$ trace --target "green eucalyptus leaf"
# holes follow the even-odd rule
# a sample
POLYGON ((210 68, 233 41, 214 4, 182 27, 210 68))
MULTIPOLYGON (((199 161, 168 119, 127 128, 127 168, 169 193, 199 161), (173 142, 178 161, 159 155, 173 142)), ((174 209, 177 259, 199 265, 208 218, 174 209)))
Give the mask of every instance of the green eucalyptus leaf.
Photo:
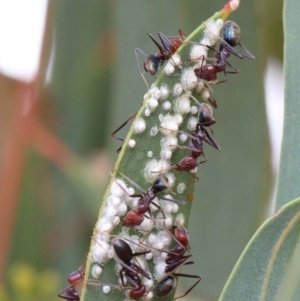
MULTIPOLYGON (((124 200, 129 197, 123 192, 133 187, 136 195, 142 193, 137 185, 145 191, 149 189, 160 173, 166 173, 169 183, 173 182, 172 189, 179 194, 172 197, 176 199, 185 200, 186 205, 173 206, 172 211, 165 211, 166 219, 159 218, 160 212, 153 214, 156 230, 150 231, 159 235, 164 232, 171 238, 170 234, 166 229, 174 224, 184 228, 188 226, 191 209, 195 179, 190 173, 174 171, 171 167, 177 164, 187 155, 187 150, 178 148, 174 151, 172 145, 177 133, 177 129, 175 124, 180 125, 180 131, 190 132, 192 123, 197 121, 197 115, 188 109, 192 106, 198 106, 198 110, 204 110, 191 97, 188 91, 192 91, 196 85, 196 79, 189 80, 189 76, 194 77, 193 66, 197 60, 191 60, 191 52, 195 45, 187 41, 199 41, 205 37, 205 43, 213 44, 219 39, 216 35, 211 33, 212 28, 207 31, 206 26, 213 26, 214 30, 220 31, 224 21, 232 10, 237 8, 231 4, 239 4, 239 1, 229 1, 222 10, 203 23, 188 37, 178 51, 165 65, 164 69, 144 97, 144 101, 125 140, 119 157, 112 175, 112 180, 104 197, 104 201, 100 210, 99 220, 95 228, 86 266, 85 280, 82 292, 81 300, 89 301, 102 299, 113 300, 125 298, 123 291, 118 283, 119 278, 116 272, 114 259, 104 262, 102 253, 109 258, 111 251, 109 242, 114 236, 122 237, 130 235, 138 235, 137 241, 145 240, 149 234, 148 228, 130 229, 117 225, 118 218, 113 221, 109 219, 108 206, 114 197, 124 200), (102 288, 107 286, 111 287, 111 292, 104 294, 102 288), (173 88, 179 84, 184 89, 179 92, 173 88), (103 269, 101 275, 98 279, 99 263, 103 269), (170 150, 174 152, 171 158, 166 155, 170 150), (166 101, 172 105, 166 110, 167 105, 166 101), (177 57, 181 62, 177 62, 177 57), (167 91, 166 96, 163 91, 167 91)), ((152 275, 156 266, 149 260, 148 264, 152 275)), ((164 300, 172 300, 174 293, 169 296, 164 300)), ((165 201, 158 203, 165 209, 165 201)), ((201 94, 195 93, 198 99, 203 94, 201 90, 201 94)), ((157 278, 153 278, 154 286, 157 282, 157 278)), ((139 252, 143 248, 139 245, 139 252)))
MULTIPOLYGON (((300 227, 300 199, 296 199, 283 207, 265 222, 258 230, 249 242, 237 263, 220 297, 219 301, 234 301, 247 300, 268 301, 275 300, 284 276, 289 270, 289 264, 293 258, 294 252, 299 239, 300 227)), ((288 300, 285 296, 281 300, 288 300)), ((283 290, 279 291, 282 295, 283 290)))

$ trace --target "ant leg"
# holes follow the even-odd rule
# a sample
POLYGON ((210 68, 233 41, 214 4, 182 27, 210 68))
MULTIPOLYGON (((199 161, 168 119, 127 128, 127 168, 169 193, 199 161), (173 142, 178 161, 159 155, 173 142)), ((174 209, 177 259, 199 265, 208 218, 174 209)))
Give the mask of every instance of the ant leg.
MULTIPOLYGON (((196 139, 194 138, 196 137, 184 131, 180 130, 170 130, 161 126, 160 127, 160 128, 174 132, 181 133, 185 134, 192 139, 196 139)), ((171 146, 178 146, 176 145, 168 145, 171 146)))
POLYGON ((179 258, 178 259, 178 255, 172 256, 172 254, 170 254, 168 258, 167 257, 166 262, 169 266, 170 268, 170 265, 174 259, 178 260, 179 261, 175 263, 177 264, 172 264, 172 268, 166 270, 166 273, 172 273, 180 267, 184 265, 194 264, 194 261, 187 261, 191 256, 192 258, 192 254, 186 255, 179 258))
MULTIPOLYGON (((164 219, 166 219, 166 217, 163 210, 162 209, 159 205, 152 201, 150 203, 154 206, 159 210, 160 210, 161 214, 162 212, 163 218, 164 219)), ((149 207, 149 210, 148 210, 151 215, 151 211, 149 207)), ((160 198, 159 195, 158 197, 160 198)))
MULTIPOLYGON (((216 100, 210 95, 209 96, 207 99, 211 104, 214 108, 217 108, 218 107, 217 104, 216 100)), ((213 91, 210 85, 207 81, 203 80, 205 81, 203 81, 207 89, 210 93, 213 93, 213 91)), ((195 101, 199 104, 201 103, 199 102, 193 97, 195 101)), ((201 108, 203 108, 202 105, 201 108)))
POLYGON ((174 298, 174 300, 185 297, 192 289, 194 289, 195 286, 199 284, 198 283, 202 280, 202 277, 198 275, 181 274, 180 273, 178 274, 174 274, 174 276, 184 277, 189 278, 193 278, 198 279, 184 294, 178 297, 174 298))
POLYGON ((119 260, 116 260, 116 262, 117 262, 125 269, 129 271, 130 271, 135 274, 138 273, 145 277, 146 278, 150 280, 151 278, 150 276, 146 271, 142 270, 138 271, 133 268, 124 262, 119 260))
POLYGON ((124 192, 126 194, 130 197, 134 197, 132 198, 139 197, 143 197, 143 195, 139 194, 135 194, 129 195, 125 188, 116 181, 117 184, 124 192))
MULTIPOLYGON (((207 137, 205 139, 206 143, 207 143, 211 146, 217 149, 217 150, 221 150, 220 146, 218 144, 214 138, 210 136, 210 135, 206 129, 202 129, 204 130, 207 137)), ((214 133, 212 129, 210 127, 210 130, 214 136, 214 133)))
POLYGON ((208 99, 210 103, 211 103, 214 108, 218 108, 216 100, 212 97, 210 96, 208 99))
MULTIPOLYGON (((171 47, 170 47, 172 44, 170 40, 170 38, 174 38, 172 39, 178 38, 174 36, 175 37, 168 37, 163 34, 164 33, 159 32, 158 35, 163 46, 170 54, 171 52, 171 47)), ((160 49, 161 52, 164 53, 167 51, 160 49)), ((153 41, 155 40, 153 39, 155 38, 151 37, 153 41)))
POLYGON ((211 82, 211 83, 216 85, 222 83, 227 82, 226 70, 225 72, 224 70, 225 79, 224 80, 220 80, 211 82))
MULTIPOLYGON (((125 284, 122 286, 117 285, 113 284, 103 283, 98 280, 92 279, 87 279, 86 282, 87 285, 102 286, 108 286, 114 289, 117 289, 121 291, 130 290, 134 287, 125 287, 125 284)), ((72 301, 74 300, 69 300, 72 301)))
POLYGON ((231 64, 227 61, 226 60, 227 65, 235 71, 227 71, 227 73, 234 74, 235 74, 239 73, 239 69, 238 69, 231 64))
MULTIPOLYGON (((131 119, 135 118, 136 114, 134 114, 134 115, 130 117, 120 126, 111 134, 111 138, 112 137, 116 139, 124 142, 125 139, 120 137, 115 137, 115 134, 123 128, 131 119)), ((122 148, 122 145, 117 151, 118 154, 122 148)))
MULTIPOLYGON (((124 178, 128 181, 134 186, 144 193, 146 193, 145 190, 144 190, 137 184, 130 179, 125 175, 119 171, 117 170, 115 171, 118 173, 124 178)), ((139 196, 142 197, 142 195, 136 195, 137 198, 139 196)))
MULTIPOLYGON (((166 54, 166 53, 165 49, 167 49, 167 47, 165 47, 165 45, 162 40, 161 40, 163 44, 163 46, 155 39, 152 34, 148 33, 148 35, 158 48, 162 54, 166 54), (163 47, 164 47, 166 48, 164 49, 163 47)), ((160 35, 159 36, 160 38, 160 35)))
POLYGON ((130 117, 120 126, 111 134, 111 138, 112 137, 118 140, 122 141, 126 140, 124 138, 116 137, 115 138, 115 134, 121 130, 131 119, 135 118, 136 114, 136 112, 134 115, 130 117))
MULTIPOLYGON (((189 63, 194 63, 200 60, 202 60, 200 68, 202 67, 205 59, 208 59, 203 55, 199 56, 201 57, 195 58, 190 60, 189 63)), ((207 45, 202 45, 205 46, 207 45)))
MULTIPOLYGON (((163 46, 167 51, 164 50, 162 53, 167 57, 165 58, 170 58, 172 61, 174 66, 178 67, 178 66, 175 62, 172 57, 172 53, 173 55, 177 50, 177 48, 175 52, 173 52, 171 48, 172 42, 171 42, 169 37, 165 36, 163 33, 159 32, 158 35, 163 45, 163 46)), ((179 37, 173 37, 174 39, 179 37)))
POLYGON ((240 53, 243 57, 253 60, 256 58, 250 53, 246 47, 244 47, 239 41, 238 45, 239 45, 245 50, 246 54, 242 53, 240 53))
POLYGON ((138 57, 138 53, 142 55, 147 58, 148 56, 147 54, 140 49, 136 47, 135 52, 136 57, 140 72, 141 75, 143 80, 145 83, 148 89, 150 89, 150 87, 144 75, 146 72, 142 69, 140 61, 138 57))
POLYGON ((124 269, 125 271, 124 267, 120 270, 119 275, 119 279, 120 277, 122 285, 124 288, 125 284, 123 272, 124 269))
POLYGON ((184 205, 185 203, 185 201, 184 201, 180 199, 181 200, 176 200, 168 198, 158 195, 157 196, 157 197, 163 200, 169 201, 177 204, 184 205))
POLYGON ((192 186, 196 184, 199 180, 199 178, 195 175, 193 173, 189 172, 189 174, 196 180, 188 185, 190 186, 187 186, 187 189, 192 186))
POLYGON ((179 29, 179 33, 182 38, 186 39, 187 36, 182 29, 179 29))
MULTIPOLYGON (((211 96, 209 94, 209 97, 207 99, 214 108, 217 109, 218 107, 217 101, 211 96)), ((214 92, 209 90, 212 88, 207 84, 209 83, 206 83, 207 87, 209 87, 210 89, 207 90, 211 92, 209 93, 214 92)))

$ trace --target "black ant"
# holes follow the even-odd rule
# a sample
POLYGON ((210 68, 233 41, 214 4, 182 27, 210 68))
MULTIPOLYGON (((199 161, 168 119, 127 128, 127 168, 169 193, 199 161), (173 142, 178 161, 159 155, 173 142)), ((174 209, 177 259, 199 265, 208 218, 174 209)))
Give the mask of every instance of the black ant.
MULTIPOLYGON (((168 181, 167 177, 163 176, 157 178, 151 187, 146 191, 142 190, 139 186, 123 174, 120 171, 119 174, 130 182, 136 187, 142 191, 143 191, 143 194, 138 194, 128 195, 131 197, 139 197, 137 209, 130 210, 122 220, 123 226, 130 227, 140 226, 144 219, 146 211, 151 217, 150 204, 152 204, 156 207, 161 210, 163 217, 165 218, 163 211, 160 206, 156 204, 153 200, 157 197, 164 200, 169 201, 180 204, 184 204, 185 202, 181 200, 175 200, 171 199, 158 195, 158 193, 167 190, 168 186, 167 185, 168 181)), ((120 188, 124 189, 123 187, 120 188)))
POLYGON ((188 261, 192 254, 185 255, 186 251, 190 252, 189 236, 187 231, 183 228, 174 226, 171 229, 172 238, 176 241, 176 245, 168 251, 162 250, 160 251, 168 254, 165 261, 166 265, 164 272, 167 274, 163 279, 159 281, 154 289, 155 296, 160 297, 166 297, 172 292, 176 285, 176 281, 175 276, 198 279, 183 295, 175 298, 174 300, 185 296, 201 281, 202 277, 198 275, 192 275, 188 274, 176 273, 176 269, 177 270, 184 265, 189 265, 195 263, 192 261, 188 261))
POLYGON ((148 33, 149 36, 158 48, 160 50, 154 55, 148 55, 142 50, 138 48, 135 49, 135 53, 141 75, 146 85, 149 90, 149 85, 143 73, 147 73, 155 77, 156 74, 160 66, 164 64, 166 60, 170 59, 171 57, 183 43, 186 37, 186 36, 182 30, 179 30, 179 36, 171 37, 166 36, 160 32, 158 34, 161 44, 154 38, 152 34, 148 33), (144 71, 142 71, 141 64, 138 57, 138 53, 139 54, 145 57, 144 65, 144 71))
POLYGON ((84 266, 83 266, 79 268, 79 270, 73 272, 69 275, 68 280, 70 286, 69 286, 58 294, 58 298, 59 297, 68 301, 76 301, 80 300, 80 296, 78 292, 76 291, 78 290, 77 286, 83 281, 84 277, 84 266))
POLYGON ((231 54, 241 59, 245 58, 252 59, 256 58, 240 43, 241 31, 238 25, 232 21, 227 21, 223 27, 222 34, 222 38, 218 37, 221 41, 219 48, 219 50, 216 50, 212 47, 205 45, 208 48, 216 52, 214 64, 204 64, 205 57, 202 55, 202 62, 200 68, 194 69, 195 75, 200 78, 207 81, 212 81, 217 79, 217 73, 223 72, 226 79, 213 82, 215 84, 223 83, 227 81, 227 73, 237 74, 239 70, 229 63, 227 59, 231 54), (232 48, 237 46, 237 45, 241 46, 246 52, 246 54, 239 52, 232 48), (227 71, 226 68, 228 66, 234 70, 232 71, 227 71))

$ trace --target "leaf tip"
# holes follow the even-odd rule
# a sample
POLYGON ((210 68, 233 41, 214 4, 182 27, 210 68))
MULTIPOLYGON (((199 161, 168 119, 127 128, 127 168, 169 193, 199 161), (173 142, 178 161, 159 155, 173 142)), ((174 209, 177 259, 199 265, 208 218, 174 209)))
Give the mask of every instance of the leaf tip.
POLYGON ((223 8, 221 12, 222 14, 222 18, 223 20, 227 19, 228 15, 232 12, 236 10, 239 6, 240 2, 240 0, 230 0, 223 8))

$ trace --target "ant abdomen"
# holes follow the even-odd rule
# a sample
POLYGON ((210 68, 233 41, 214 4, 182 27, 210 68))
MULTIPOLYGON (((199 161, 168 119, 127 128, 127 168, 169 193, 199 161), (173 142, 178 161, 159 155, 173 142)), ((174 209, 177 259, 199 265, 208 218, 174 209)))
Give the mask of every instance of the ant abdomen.
POLYGON ((223 30, 223 38, 227 44, 228 43, 230 46, 234 47, 238 45, 240 41, 241 37, 241 32, 240 28, 235 22, 231 21, 227 21, 224 25, 223 30))
POLYGON ((200 78, 203 78, 208 81, 216 80, 217 78, 217 72, 219 72, 217 67, 215 66, 217 65, 207 64, 205 65, 204 65, 200 68, 198 68, 194 69, 195 75, 200 78))
POLYGON ((156 179, 152 187, 153 188, 153 192, 156 193, 165 191, 167 188, 167 184, 168 180, 165 176, 164 178, 160 177, 157 179, 156 179))
POLYGON ((157 73, 158 69, 161 66, 161 62, 162 63, 160 59, 154 55, 150 55, 145 59, 144 64, 144 70, 148 73, 153 76, 157 73))
POLYGON ((120 239, 117 239, 113 241, 113 246, 115 253, 119 259, 120 258, 122 261, 126 262, 130 262, 132 259, 132 251, 130 247, 124 240, 120 239))
POLYGON ((168 296, 172 291, 176 285, 176 280, 173 276, 169 276, 164 279, 164 280, 159 282, 155 288, 154 292, 155 296, 160 298, 168 296))

